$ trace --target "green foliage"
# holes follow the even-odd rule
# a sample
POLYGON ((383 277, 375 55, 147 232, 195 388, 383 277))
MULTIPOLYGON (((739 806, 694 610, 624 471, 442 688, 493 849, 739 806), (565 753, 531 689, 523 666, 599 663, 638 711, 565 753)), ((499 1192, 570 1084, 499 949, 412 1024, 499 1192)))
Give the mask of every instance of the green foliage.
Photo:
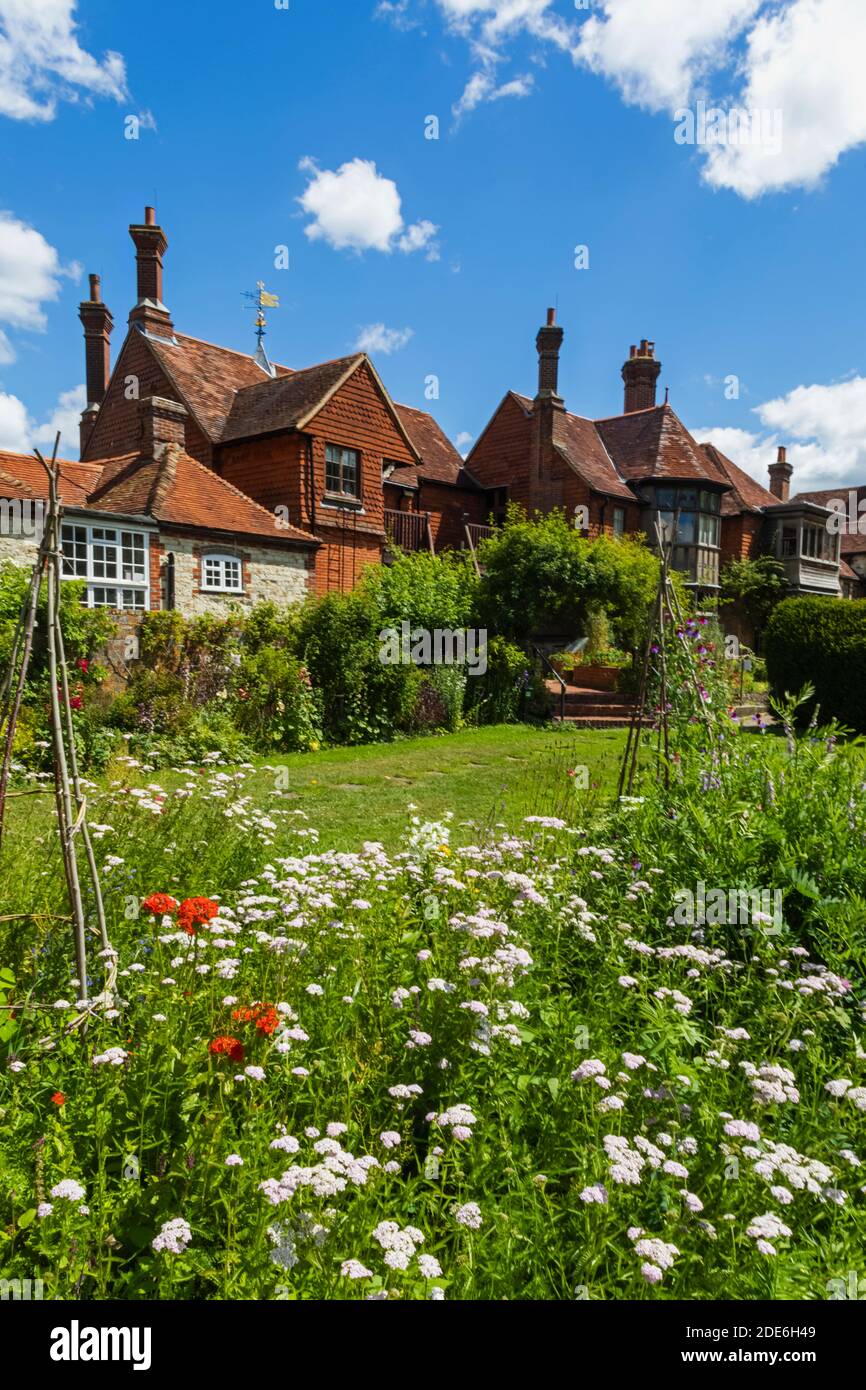
POLYGON ((720 578, 720 602, 727 605, 736 604, 752 627, 759 641, 770 615, 777 604, 783 600, 787 592, 787 581, 784 566, 774 557, 767 555, 752 559, 731 560, 723 568, 720 578))
POLYGON ((809 685, 812 693, 802 706, 801 717, 810 719, 818 706, 824 719, 834 719, 855 731, 866 732, 866 603, 819 597, 787 598, 774 609, 765 634, 764 647, 769 681, 775 695, 796 694, 809 685))
POLYGON ((610 624, 617 644, 635 649, 645 628, 648 609, 658 585, 658 562, 641 540, 600 538, 591 542, 570 526, 562 511, 528 519, 518 508, 511 508, 505 526, 481 544, 479 555, 484 574, 479 587, 478 606, 481 622, 493 632, 519 642, 543 634, 584 635, 588 621, 598 627, 602 612, 610 624))

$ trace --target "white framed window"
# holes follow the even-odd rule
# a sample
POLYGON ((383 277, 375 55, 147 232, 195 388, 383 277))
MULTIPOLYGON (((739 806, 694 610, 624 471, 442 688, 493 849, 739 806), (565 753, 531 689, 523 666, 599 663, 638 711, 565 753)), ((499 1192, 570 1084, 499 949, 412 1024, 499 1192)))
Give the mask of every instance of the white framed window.
POLYGON ((226 554, 209 553, 202 557, 202 566, 201 583, 202 589, 213 592, 238 593, 243 591, 243 583, 242 562, 240 557, 226 554))
POLYGON ((147 533, 123 528, 66 521, 62 526, 62 574, 64 579, 87 581, 83 601, 90 608, 105 606, 124 610, 143 611, 148 607, 149 573, 147 533))

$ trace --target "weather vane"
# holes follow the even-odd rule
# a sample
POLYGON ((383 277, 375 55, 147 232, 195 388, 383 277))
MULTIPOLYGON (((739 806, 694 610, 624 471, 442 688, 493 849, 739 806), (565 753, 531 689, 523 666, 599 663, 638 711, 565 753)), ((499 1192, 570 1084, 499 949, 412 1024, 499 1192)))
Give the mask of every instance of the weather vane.
POLYGON ((242 292, 244 297, 251 301, 256 310, 256 333, 258 344, 255 356, 255 360, 271 375, 275 374, 264 347, 263 340, 266 335, 266 325, 265 308, 278 308, 280 303, 278 295, 266 291, 264 281, 258 281, 256 292, 242 292))

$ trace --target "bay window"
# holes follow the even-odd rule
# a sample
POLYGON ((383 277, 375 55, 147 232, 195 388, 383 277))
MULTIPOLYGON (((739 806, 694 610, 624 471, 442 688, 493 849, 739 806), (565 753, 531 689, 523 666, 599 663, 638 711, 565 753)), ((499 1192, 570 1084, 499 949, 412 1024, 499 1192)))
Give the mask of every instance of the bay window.
POLYGON ((82 602, 89 607, 110 607, 123 610, 144 611, 148 606, 148 539, 146 533, 118 527, 64 521, 61 532, 62 552, 62 575, 64 579, 86 581, 82 602))
POLYGON ((673 546, 671 563, 673 568, 684 573, 688 584, 701 588, 718 588, 721 526, 721 494, 699 486, 681 485, 648 486, 643 491, 644 500, 652 507, 646 526, 651 545, 656 542, 656 521, 660 524, 664 544, 673 546))

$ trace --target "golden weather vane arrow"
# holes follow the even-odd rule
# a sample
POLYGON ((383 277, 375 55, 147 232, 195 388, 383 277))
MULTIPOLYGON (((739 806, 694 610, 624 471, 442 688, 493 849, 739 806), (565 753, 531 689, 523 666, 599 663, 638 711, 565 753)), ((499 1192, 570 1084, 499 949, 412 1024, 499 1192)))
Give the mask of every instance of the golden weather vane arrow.
POLYGON ((263 341, 266 334, 266 325, 265 308, 278 308, 280 304, 279 296, 267 291, 263 281, 258 281, 256 292, 243 292, 244 297, 251 301, 256 310, 256 334, 258 342, 255 359, 262 368, 271 376, 275 375, 274 369, 267 356, 263 341))

